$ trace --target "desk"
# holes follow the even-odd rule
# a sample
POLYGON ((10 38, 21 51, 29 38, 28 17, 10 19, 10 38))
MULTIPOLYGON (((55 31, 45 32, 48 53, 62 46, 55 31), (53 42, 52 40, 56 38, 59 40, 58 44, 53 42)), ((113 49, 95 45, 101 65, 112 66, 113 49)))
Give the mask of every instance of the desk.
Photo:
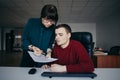
POLYGON ((120 68, 120 56, 118 55, 95 55, 94 57, 94 61, 95 67, 100 68, 120 68))
POLYGON ((53 78, 46 77, 42 77, 41 74, 44 70, 40 69, 42 68, 37 68, 37 73, 33 75, 29 75, 28 72, 30 68, 15 67, 0 67, 0 80, 119 80, 120 78, 120 68, 95 68, 95 72, 97 75, 98 76, 93 79, 88 77, 87 78, 83 77, 51 77, 53 78))

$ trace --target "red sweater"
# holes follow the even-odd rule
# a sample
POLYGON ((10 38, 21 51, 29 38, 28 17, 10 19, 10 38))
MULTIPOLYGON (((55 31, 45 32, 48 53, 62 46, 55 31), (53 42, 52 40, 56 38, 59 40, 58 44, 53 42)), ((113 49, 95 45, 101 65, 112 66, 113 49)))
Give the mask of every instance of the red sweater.
POLYGON ((73 40, 71 40, 68 46, 65 48, 64 49, 57 45, 54 46, 53 52, 53 56, 54 58, 58 58, 58 59, 55 63, 62 65, 66 65, 67 72, 93 72, 94 70, 94 66, 92 61, 86 50, 80 42, 73 40))

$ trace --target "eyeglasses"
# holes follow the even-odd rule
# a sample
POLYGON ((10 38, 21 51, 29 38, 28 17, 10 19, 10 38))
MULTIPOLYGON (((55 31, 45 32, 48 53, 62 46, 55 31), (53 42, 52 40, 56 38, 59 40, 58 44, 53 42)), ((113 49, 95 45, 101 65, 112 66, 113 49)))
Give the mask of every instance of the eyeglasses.
POLYGON ((42 18, 44 19, 42 20, 46 23, 55 24, 55 23, 56 22, 51 19, 42 18))

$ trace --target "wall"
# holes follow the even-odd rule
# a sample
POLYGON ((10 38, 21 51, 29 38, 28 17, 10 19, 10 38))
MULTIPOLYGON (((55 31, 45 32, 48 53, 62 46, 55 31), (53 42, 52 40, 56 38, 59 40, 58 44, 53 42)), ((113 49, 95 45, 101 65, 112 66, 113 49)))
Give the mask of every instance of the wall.
POLYGON ((99 47, 101 47, 105 50, 109 50, 111 46, 118 45, 120 46, 120 12, 116 12, 116 14, 114 14, 101 21, 97 23, 96 24, 96 36, 97 34, 96 39, 96 43, 97 41, 96 45, 99 47))

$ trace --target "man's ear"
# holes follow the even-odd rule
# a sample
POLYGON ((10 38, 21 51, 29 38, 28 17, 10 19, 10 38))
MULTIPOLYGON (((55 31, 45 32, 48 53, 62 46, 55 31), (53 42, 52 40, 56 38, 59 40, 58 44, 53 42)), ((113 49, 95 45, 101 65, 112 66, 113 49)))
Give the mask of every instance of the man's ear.
POLYGON ((71 33, 68 33, 68 37, 70 38, 71 37, 71 33))

